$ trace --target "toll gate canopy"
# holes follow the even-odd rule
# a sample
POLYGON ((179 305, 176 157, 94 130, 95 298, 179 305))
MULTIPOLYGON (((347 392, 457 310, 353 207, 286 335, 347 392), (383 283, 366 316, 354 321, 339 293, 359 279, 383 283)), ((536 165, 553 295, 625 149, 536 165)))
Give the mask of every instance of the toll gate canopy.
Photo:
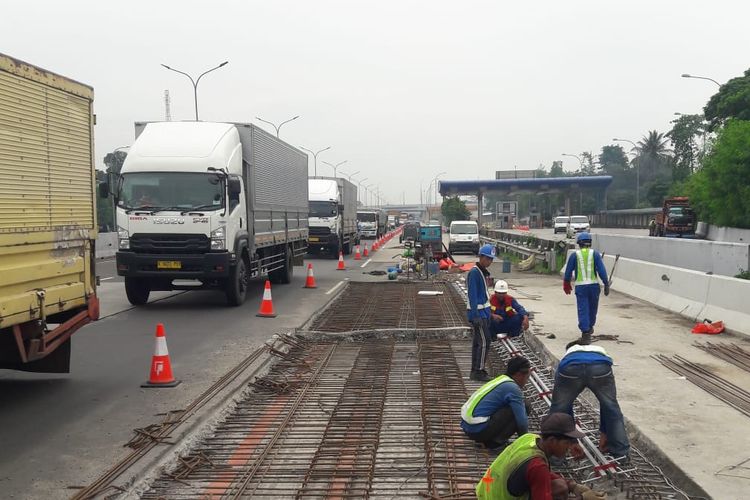
POLYGON ((482 206, 482 197, 486 194, 495 194, 511 197, 521 193, 531 193, 537 195, 556 193, 564 193, 566 197, 566 211, 570 216, 570 194, 579 193, 585 190, 601 190, 603 197, 603 205, 602 209, 606 209, 606 199, 607 189, 613 180, 613 176, 581 176, 577 177, 525 178, 474 180, 439 180, 439 191, 442 196, 473 195, 478 197, 479 206, 482 206))

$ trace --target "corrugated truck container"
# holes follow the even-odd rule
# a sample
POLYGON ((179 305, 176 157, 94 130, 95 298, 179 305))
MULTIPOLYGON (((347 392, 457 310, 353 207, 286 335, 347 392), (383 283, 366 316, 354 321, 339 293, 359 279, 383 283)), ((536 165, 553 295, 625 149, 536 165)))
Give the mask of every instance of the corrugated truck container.
POLYGON ((97 230, 94 200, 95 178, 93 155, 93 88, 5 55, 0 54, 0 368, 59 373, 69 371, 71 335, 83 325, 98 318, 98 303, 95 293, 94 253, 97 230))

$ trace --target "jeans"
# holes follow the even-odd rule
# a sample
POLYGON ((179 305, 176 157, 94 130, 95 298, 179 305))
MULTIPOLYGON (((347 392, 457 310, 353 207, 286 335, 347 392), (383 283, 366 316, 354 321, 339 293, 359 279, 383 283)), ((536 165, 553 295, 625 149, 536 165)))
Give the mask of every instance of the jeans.
POLYGON ((600 403, 600 431, 606 434, 609 451, 614 457, 626 456, 629 451, 629 440, 625 429, 623 416, 616 397, 616 387, 612 367, 606 363, 581 364, 577 363, 567 365, 556 373, 550 413, 563 412, 573 415, 573 403, 577 397, 585 388, 590 388, 600 403))
POLYGON ((596 322, 599 298, 601 291, 599 284, 590 284, 586 285, 579 285, 575 287, 575 293, 577 302, 578 322, 579 329, 582 333, 589 332, 594 326, 596 322))
POLYGON ((473 332, 472 347, 472 363, 471 372, 483 370, 485 366, 485 362, 491 346, 492 337, 488 318, 477 318, 472 323, 473 332))
POLYGON ((507 440, 515 433, 520 433, 512 410, 508 405, 495 412, 490 418, 485 428, 481 431, 477 433, 466 433, 468 437, 474 441, 481 443, 491 448, 493 448, 504 445, 507 440))
POLYGON ((522 330, 522 326, 523 316, 516 314, 510 318, 506 318, 502 321, 498 321, 490 320, 490 327, 493 337, 500 333, 504 333, 509 334, 510 337, 516 337, 520 335, 522 330))

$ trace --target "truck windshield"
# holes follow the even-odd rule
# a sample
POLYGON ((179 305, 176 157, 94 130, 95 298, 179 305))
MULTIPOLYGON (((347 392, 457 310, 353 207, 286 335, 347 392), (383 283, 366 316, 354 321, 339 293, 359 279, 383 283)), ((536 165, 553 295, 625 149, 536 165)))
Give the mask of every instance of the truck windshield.
POLYGON ((473 224, 456 224, 452 225, 450 229, 452 234, 477 234, 478 230, 477 225, 473 224))
POLYGON ((357 217, 360 222, 375 222, 376 220, 376 214, 372 213, 359 213, 358 212, 357 217))
POLYGON ((309 201, 309 217, 332 217, 337 215, 337 206, 336 202, 328 201, 309 201))
POLYGON ((118 206, 125 209, 146 208, 153 210, 165 209, 178 210, 186 210, 199 209, 203 211, 216 210, 223 208, 224 194, 223 183, 218 175, 210 173, 160 172, 134 172, 122 174, 122 181, 118 195, 118 206))

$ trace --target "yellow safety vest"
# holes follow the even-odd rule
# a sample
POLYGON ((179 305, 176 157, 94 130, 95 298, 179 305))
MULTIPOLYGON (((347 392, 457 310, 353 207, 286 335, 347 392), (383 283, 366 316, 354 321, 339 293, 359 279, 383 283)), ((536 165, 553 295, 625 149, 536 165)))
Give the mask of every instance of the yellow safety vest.
POLYGON ((594 250, 589 248, 583 248, 575 252, 577 261, 576 272, 576 276, 575 285, 581 285, 594 284, 598 283, 595 271, 594 254, 594 250))
POLYGON ((487 394, 501 384, 512 380, 508 375, 501 375, 486 383, 474 392, 467 402, 462 405, 461 412, 461 417, 467 424, 474 425, 486 422, 489 420, 490 416, 474 417, 473 414, 475 408, 487 394))
POLYGON ((528 500, 528 494, 517 496, 511 495, 507 485, 509 477, 524 463, 535 457, 543 458, 546 463, 546 457, 543 451, 537 447, 536 442, 539 436, 530 432, 521 436, 504 450, 492 463, 482 478, 478 483, 475 490, 478 499, 483 500, 528 500))

